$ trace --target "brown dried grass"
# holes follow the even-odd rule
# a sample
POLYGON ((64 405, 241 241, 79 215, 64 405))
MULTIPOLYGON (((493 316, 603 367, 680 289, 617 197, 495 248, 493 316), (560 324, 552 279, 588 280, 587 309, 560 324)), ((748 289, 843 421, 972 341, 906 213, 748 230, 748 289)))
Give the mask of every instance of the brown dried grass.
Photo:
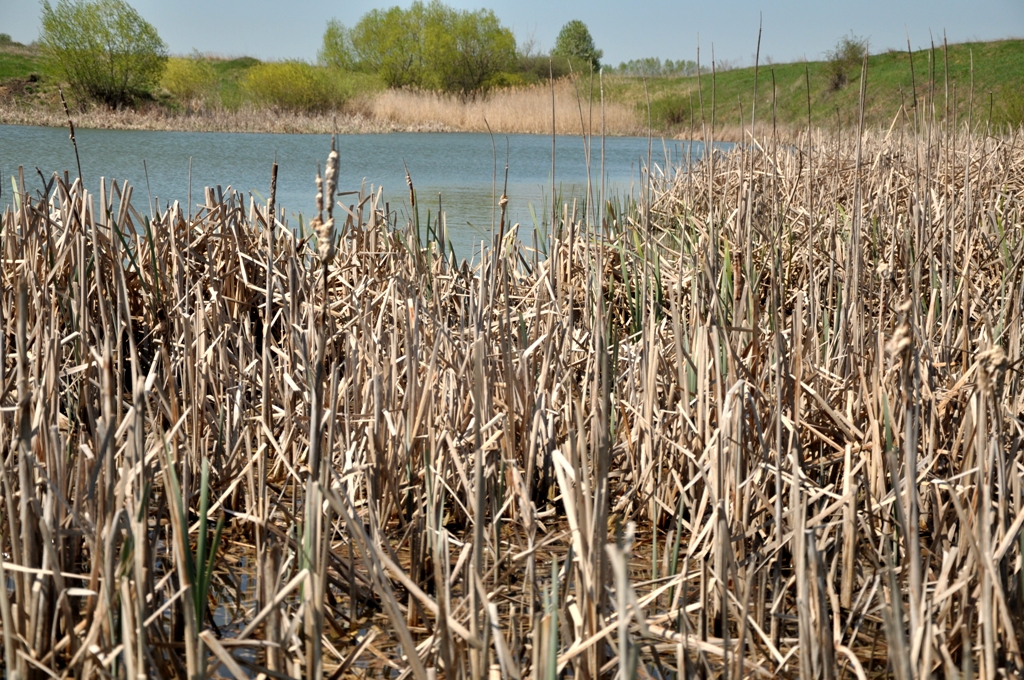
POLYGON ((207 677, 218 664, 297 678, 350 673, 357 658, 402 676, 552 678, 562 668, 595 680, 639 664, 638 674, 782 677, 955 677, 968 668, 984 679, 1021 666, 1024 385, 1020 371, 1024 316, 1024 151, 1017 141, 937 128, 842 140, 816 134, 783 146, 768 138, 706 159, 632 207, 603 206, 599 219, 565 209, 549 235, 547 257, 507 238, 475 267, 457 266, 410 224, 394 224, 377 196, 362 195, 334 213, 341 230, 336 253, 324 264, 310 241, 282 225, 277 210, 209 190, 197 211, 177 206, 145 223, 123 186, 93 194, 59 180, 37 197, 19 179, 18 198, 3 211, 0 280, 0 551, 14 590, 0 589, 6 666, 24 677, 207 677), (226 517, 224 540, 255 563, 255 603, 231 589, 239 569, 210 545, 204 518, 226 517), (209 602, 248 606, 238 626, 214 632, 193 595, 205 575, 225 584, 209 602), (210 571, 188 566, 191 552, 211 554, 210 571))
MULTIPOLYGON (((476 132, 486 131, 488 122, 493 132, 551 134, 552 92, 548 84, 534 87, 501 90, 467 100, 451 95, 405 90, 390 90, 357 96, 341 110, 316 113, 278 110, 247 105, 235 110, 207 106, 198 110, 174 111, 154 104, 136 109, 111 110, 104 107, 92 107, 75 115, 78 128, 150 130, 285 133, 355 133, 467 131, 476 132)), ((593 103, 587 97, 589 84, 576 84, 563 79, 554 86, 555 115, 558 134, 580 134, 582 120, 588 133, 601 134, 600 94, 595 87, 593 103)), ((62 126, 67 122, 60 107, 0 100, 0 124, 62 126)), ((605 130, 608 135, 646 134, 632 106, 624 103, 605 103, 605 130)))
MULTIPOLYGON (((389 90, 376 95, 368 104, 374 118, 401 126, 415 124, 437 125, 445 129, 480 132, 490 131, 504 133, 551 134, 553 108, 557 134, 580 134, 583 129, 588 134, 600 134, 602 126, 599 88, 595 77, 592 101, 589 80, 559 80, 552 89, 548 84, 494 91, 469 100, 453 95, 407 90, 389 90)), ((633 106, 622 102, 606 102, 604 108, 604 131, 610 135, 630 135, 647 134, 633 106)))

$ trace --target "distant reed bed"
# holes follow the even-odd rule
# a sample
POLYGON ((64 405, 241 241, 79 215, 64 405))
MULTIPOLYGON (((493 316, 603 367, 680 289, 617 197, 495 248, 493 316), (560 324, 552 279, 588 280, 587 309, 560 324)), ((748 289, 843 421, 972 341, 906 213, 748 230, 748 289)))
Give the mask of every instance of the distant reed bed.
POLYGON ((410 90, 386 90, 375 95, 366 103, 374 118, 400 126, 416 124, 437 125, 450 130, 482 132, 490 131, 505 133, 551 134, 553 114, 557 134, 600 134, 602 129, 609 135, 627 135, 646 134, 646 128, 641 123, 634 106, 623 102, 605 102, 602 112, 599 85, 595 76, 592 99, 590 79, 560 79, 552 86, 548 84, 497 90, 469 99, 441 93, 410 90))
MULTIPOLYGON (((163 107, 113 110, 105 107, 93 107, 75 114, 75 125, 80 128, 129 130, 161 130, 199 132, 231 132, 341 134, 364 133, 379 133, 397 131, 430 131, 428 127, 411 125, 403 127, 372 119, 359 111, 317 112, 278 111, 272 109, 244 106, 234 109, 208 107, 193 111, 173 112, 163 107)), ((62 110, 42 107, 0 103, 0 124, 65 127, 67 120, 62 110)))
POLYGON ((5 669, 20 678, 257 677, 540 678, 685 677, 1003 677, 1023 669, 1024 384, 1020 369, 1024 308, 1024 151, 1016 140, 937 128, 838 138, 814 134, 782 146, 769 137, 706 157, 670 182, 654 182, 632 202, 556 206, 533 247, 517 241, 517 227, 499 220, 491 249, 472 266, 448 255, 445 221, 397 223, 377 194, 347 194, 334 206, 333 157, 319 189, 327 204, 307 234, 284 222, 280 209, 211 188, 193 205, 142 215, 130 187, 100 183, 97 195, 63 175, 34 190, 23 173, 5 198, 0 241, 0 585, 5 669))
MULTIPOLYGON (((602 127, 600 94, 595 83, 593 102, 588 96, 589 86, 563 79, 551 86, 545 85, 493 91, 467 100, 454 95, 412 90, 387 90, 357 95, 335 111, 312 111, 247 104, 232 109, 214 106, 178 111, 155 106, 116 110, 95 106, 76 115, 76 124, 79 128, 284 133, 375 133, 399 131, 487 131, 488 123, 492 132, 551 134, 553 102, 557 134, 580 134, 584 126, 588 134, 600 134, 602 127)), ((0 102, 0 124, 63 126, 67 121, 62 110, 0 102)), ((604 108, 604 129, 607 135, 647 135, 632 104, 606 102, 604 108)))

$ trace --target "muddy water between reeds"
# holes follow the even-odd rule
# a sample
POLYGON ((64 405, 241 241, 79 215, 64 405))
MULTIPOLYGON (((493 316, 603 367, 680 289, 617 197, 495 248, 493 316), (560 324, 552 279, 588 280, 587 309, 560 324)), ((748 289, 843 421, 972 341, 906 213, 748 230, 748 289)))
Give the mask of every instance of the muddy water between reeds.
MULTIPOLYGON (((548 222, 552 184, 552 138, 544 135, 494 135, 474 133, 394 133, 339 136, 340 165, 339 192, 357 192, 363 187, 383 187, 386 201, 402 222, 412 217, 406 167, 416 192, 421 229, 426 232, 428 215, 433 225, 440 205, 444 210, 450 239, 459 256, 470 257, 475 246, 488 238, 505 181, 505 166, 508 161, 508 224, 521 223, 520 237, 528 241, 534 225, 548 222)), ((277 205, 285 210, 292 228, 309 219, 315 204, 314 177, 330 143, 328 136, 303 134, 204 133, 156 131, 78 130, 76 134, 82 172, 87 189, 98 191, 100 177, 128 181, 135 189, 134 205, 164 210, 171 201, 203 203, 203 187, 230 186, 263 201, 268 197, 272 162, 278 161, 277 205)), ((703 143, 633 137, 592 137, 588 149, 582 137, 560 136, 555 139, 554 188, 558 205, 576 200, 582 211, 589 182, 596 200, 602 189, 602 145, 605 196, 618 201, 635 194, 643 187, 649 157, 657 178, 665 168, 678 168, 703 155, 703 143)), ((48 172, 57 167, 75 173, 76 160, 66 129, 0 125, 0 171, 5 185, 0 190, 9 199, 10 177, 23 165, 28 184, 36 189, 42 184, 35 168, 48 172)), ((352 204, 357 197, 349 194, 338 199, 352 204)))

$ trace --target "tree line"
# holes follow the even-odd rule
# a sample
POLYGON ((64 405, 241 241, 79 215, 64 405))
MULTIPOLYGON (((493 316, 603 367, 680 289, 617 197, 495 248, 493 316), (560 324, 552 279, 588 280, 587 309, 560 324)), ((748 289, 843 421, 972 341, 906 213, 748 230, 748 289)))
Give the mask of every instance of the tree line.
MULTIPOLYGON (((336 104, 337 96, 322 96, 331 83, 329 72, 362 72, 376 75, 387 88, 408 87, 471 96, 492 88, 522 85, 600 67, 601 54, 584 22, 575 19, 563 27, 549 56, 522 52, 511 30, 503 25, 491 9, 459 10, 435 0, 369 11, 351 28, 334 19, 327 23, 316 65, 293 61, 266 67, 254 75, 272 79, 272 83, 253 83, 254 88, 269 92, 291 88, 302 93, 286 93, 282 101, 293 99, 301 106, 310 99, 336 104)), ((150 96, 162 79, 185 96, 210 76, 196 60, 170 59, 166 46, 154 27, 124 0, 43 0, 40 43, 54 76, 67 84, 78 102, 93 101, 113 108, 133 104, 150 96)))

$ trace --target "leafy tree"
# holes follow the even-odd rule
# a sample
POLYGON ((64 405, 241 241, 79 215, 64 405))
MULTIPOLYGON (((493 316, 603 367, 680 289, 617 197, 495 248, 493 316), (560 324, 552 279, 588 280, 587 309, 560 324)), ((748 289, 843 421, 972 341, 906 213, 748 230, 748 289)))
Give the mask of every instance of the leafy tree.
POLYGON ((377 73, 388 87, 416 87, 468 94, 487 87, 498 74, 514 68, 516 60, 516 43, 511 31, 501 25, 491 10, 467 11, 452 9, 438 0, 428 3, 414 2, 407 10, 400 7, 373 10, 364 15, 354 27, 347 29, 335 20, 328 23, 319 57, 321 64, 346 69, 352 68, 377 73))
POLYGON ((485 88, 496 75, 512 68, 516 61, 516 41, 510 30, 502 26, 492 10, 457 11, 435 2, 428 6, 424 46, 428 85, 441 90, 466 95, 485 88))
POLYGON ((328 22, 322 41, 322 46, 318 53, 318 62, 323 66, 343 70, 353 70, 355 62, 351 35, 351 31, 337 20, 333 19, 328 22))
POLYGON ((351 31, 351 41, 356 63, 360 68, 378 73, 389 87, 424 86, 423 40, 425 29, 425 6, 416 1, 407 11, 397 6, 386 10, 373 10, 362 17, 351 31))
POLYGON ((61 0, 54 6, 44 0, 42 7, 41 45, 53 70, 71 86, 73 92, 82 99, 93 99, 111 107, 129 104, 147 93, 159 80, 167 60, 166 46, 153 27, 123 0, 61 0))
POLYGON ((592 37, 585 23, 579 20, 572 20, 565 24, 558 34, 552 54, 557 56, 572 57, 589 62, 595 69, 600 67, 600 59, 603 55, 603 51, 596 48, 592 37))

